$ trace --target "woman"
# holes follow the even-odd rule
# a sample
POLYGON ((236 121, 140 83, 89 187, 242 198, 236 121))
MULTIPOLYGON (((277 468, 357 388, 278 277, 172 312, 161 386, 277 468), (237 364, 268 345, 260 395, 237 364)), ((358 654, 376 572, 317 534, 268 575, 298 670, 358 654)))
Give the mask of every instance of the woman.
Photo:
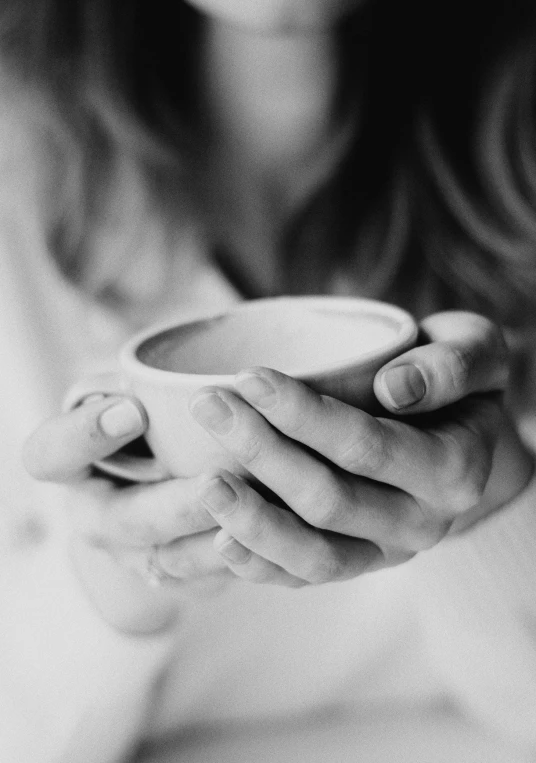
POLYGON ((6 372, 6 506, 38 502, 56 518, 47 538, 16 553, 4 571, 5 632, 2 636, 7 759, 116 761, 146 741, 140 759, 326 759, 430 757, 456 738, 463 753, 485 760, 523 760, 536 750, 533 709, 536 698, 536 651, 528 624, 534 615, 532 459, 511 426, 502 400, 509 366, 501 333, 489 319, 504 325, 519 358, 512 405, 519 420, 529 421, 534 212, 531 206, 533 12, 528 3, 476 13, 478 30, 453 6, 438 19, 429 8, 377 2, 193 0, 169 9, 109 2, 5 6, 4 33, 6 140, 19 146, 4 189, 6 348, 14 373, 6 372), (252 296, 305 291, 365 294, 402 303, 420 318, 427 343, 393 362, 376 377, 376 395, 393 417, 380 420, 316 397, 289 379, 268 370, 236 378, 247 404, 231 394, 204 392, 192 402, 192 413, 295 512, 284 514, 230 474, 148 486, 116 485, 91 471, 92 463, 143 434, 143 413, 134 399, 95 398, 74 412, 50 418, 25 445, 25 465, 44 485, 25 482, 18 455, 21 441, 80 375, 108 368, 122 339, 140 325, 167 315, 252 296), (435 35, 422 39, 422 24, 435 35))

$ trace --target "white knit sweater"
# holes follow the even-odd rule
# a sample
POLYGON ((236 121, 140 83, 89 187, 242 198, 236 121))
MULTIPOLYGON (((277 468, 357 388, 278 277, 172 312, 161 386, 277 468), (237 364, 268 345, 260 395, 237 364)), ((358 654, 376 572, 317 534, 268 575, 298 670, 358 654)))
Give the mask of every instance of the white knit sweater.
MULTIPOLYGON (((529 761, 536 751, 536 483, 512 505, 462 536, 453 538, 402 567, 343 584, 293 591, 237 583, 186 605, 175 632, 157 637, 136 638, 119 635, 98 619, 75 580, 64 552, 65 490, 32 482, 20 465, 20 446, 41 418, 57 410, 66 388, 82 373, 110 362, 130 329, 85 300, 61 278, 46 255, 39 235, 13 198, 4 198, 0 207, 0 456, 2 460, 0 543, 0 760, 4 763, 113 763, 142 738, 154 740, 174 734, 173 753, 162 750, 160 760, 217 761, 351 761, 529 761)), ((183 311, 228 304, 235 296, 214 274, 202 267, 177 296, 183 311)))

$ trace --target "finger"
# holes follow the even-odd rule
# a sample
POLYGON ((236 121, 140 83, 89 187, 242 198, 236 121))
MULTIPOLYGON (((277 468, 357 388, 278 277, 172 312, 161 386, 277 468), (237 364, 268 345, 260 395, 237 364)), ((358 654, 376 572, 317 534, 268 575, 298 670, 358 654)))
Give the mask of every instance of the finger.
MULTIPOLYGON (((315 451, 346 472, 376 480, 413 494, 416 485, 430 478, 428 472, 440 462, 443 447, 435 438, 399 421, 377 418, 328 396, 321 396, 301 382, 272 369, 256 368, 239 374, 235 379, 235 384, 242 397, 261 412, 263 417, 285 435, 315 451)), ((306 475, 312 487, 318 492, 318 480, 323 480, 327 485, 328 475, 323 473, 330 467, 317 468, 317 478, 313 478, 304 453, 301 457, 301 470, 295 469, 291 484, 296 485, 297 474, 306 475)), ((254 425, 247 411, 241 410, 238 415, 237 429, 252 430, 254 425)), ((261 438, 252 434, 243 433, 242 439, 250 438, 259 443, 261 438)), ((265 460, 271 452, 264 446, 265 460)), ((248 445, 244 450, 253 449, 255 445, 248 445)))
POLYGON ((179 582, 193 580, 211 575, 220 574, 228 571, 227 566, 214 547, 214 539, 217 529, 192 536, 179 539, 169 544, 158 547, 155 551, 154 563, 163 575, 179 582))
POLYGON ((444 452, 442 472, 444 476, 439 484, 440 490, 436 496, 435 503, 450 511, 450 517, 460 516, 479 505, 484 495, 492 470, 494 460, 503 432, 508 426, 501 400, 501 393, 489 393, 488 395, 474 396, 460 401, 449 408, 449 416, 440 418, 430 429, 430 433, 442 444, 444 452))
MULTIPOLYGON (((413 503, 393 496, 384 488, 389 485, 431 506, 443 501, 446 509, 453 500, 461 507, 472 493, 478 492, 490 468, 490 461, 500 419, 500 408, 497 396, 477 396, 457 404, 459 408, 449 410, 454 424, 419 429, 396 419, 377 418, 329 397, 319 395, 304 384, 274 370, 258 368, 237 375, 235 383, 242 396, 261 411, 264 418, 284 434, 323 456, 345 472, 374 480, 375 485, 360 485, 354 499, 360 508, 359 519, 364 536, 376 542, 379 537, 393 537, 400 523, 419 521, 413 503), (398 507, 398 512, 388 511, 393 499, 398 507)), ((287 449, 278 462, 276 445, 269 445, 270 433, 265 433, 260 423, 252 420, 248 410, 237 411, 235 431, 221 439, 226 441, 235 434, 231 445, 240 461, 242 452, 257 452, 253 467, 255 475, 272 489, 303 516, 299 503, 308 496, 310 501, 317 495, 317 506, 331 522, 344 513, 345 483, 326 466, 308 463, 303 453, 299 463, 284 440, 279 446, 287 449), (278 492, 286 489, 282 480, 288 480, 296 497, 289 500, 278 492), (236 438, 246 443, 236 447, 236 438)), ((318 526, 327 526, 320 521, 312 521, 318 526)), ((238 409, 241 403, 231 403, 238 409)), ((348 530, 331 527, 341 532, 348 530)))
POLYGON ((74 488, 71 512, 71 519, 79 531, 94 542, 107 546, 119 545, 131 548, 144 548, 149 546, 167 544, 178 538, 194 535, 214 528, 217 524, 199 501, 197 494, 198 478, 176 479, 154 484, 140 484, 119 488, 105 479, 93 479, 74 488), (83 500, 77 500, 77 492, 83 493, 83 500))
POLYGON ((504 390, 508 379, 508 352, 502 332, 494 323, 477 314, 453 311, 435 314, 423 321, 421 327, 429 343, 416 347, 393 360, 381 369, 375 377, 374 391, 381 404, 390 412, 409 414, 426 412, 439 409, 473 393, 504 390))
POLYGON ((241 479, 225 471, 220 477, 207 480, 204 486, 200 484, 200 498, 224 530, 246 548, 283 569, 291 575, 309 583, 318 584, 351 578, 370 570, 380 555, 379 549, 373 544, 364 540, 321 532, 309 526, 292 512, 275 506, 267 501, 241 479))
POLYGON ((214 538, 214 547, 216 551, 222 558, 229 569, 238 577, 253 583, 275 585, 291 588, 299 588, 309 585, 306 581, 290 574, 278 566, 254 553, 241 544, 226 531, 221 529, 214 538))
POLYGON ((95 400, 70 411, 48 419, 32 434, 26 443, 23 452, 23 460, 26 468, 34 478, 46 481, 65 482, 77 479, 87 474, 88 467, 94 462, 105 458, 144 433, 147 425, 146 415, 141 405, 134 398, 114 396, 95 400))
POLYGON ((220 577, 231 577, 231 573, 213 548, 213 540, 216 530, 184 539, 175 546, 152 546, 142 549, 132 549, 119 546, 108 550, 115 562, 137 574, 150 587, 170 586, 180 588, 180 584, 204 580, 208 581, 220 577))
MULTIPOLYGON (((355 498, 354 492, 350 487, 344 474, 335 473, 335 468, 316 457, 313 453, 274 429, 263 416, 229 390, 206 388, 192 397, 191 408, 192 415, 263 485, 268 488, 308 524, 320 528, 343 532, 347 531, 346 515, 355 498), (218 423, 215 416, 219 413, 224 415, 224 420, 218 423)), ((368 511, 357 517, 354 506, 354 521, 365 538, 380 531, 376 525, 384 526, 386 519, 377 517, 374 512, 368 511)), ((329 433, 333 424, 331 419, 329 433)))
MULTIPOLYGON (((263 484, 279 497, 310 526, 370 541, 384 550, 388 546, 411 552, 433 546, 448 531, 451 520, 447 511, 451 485, 448 468, 443 469, 450 447, 457 455, 458 447, 451 442, 454 438, 445 433, 443 439, 437 434, 422 433, 402 422, 377 419, 332 399, 319 396, 304 385, 279 373, 269 371, 270 380, 281 378, 294 394, 296 406, 288 405, 289 396, 280 395, 288 403, 276 422, 288 427, 310 446, 307 450, 278 432, 250 406, 227 390, 218 390, 219 402, 225 402, 234 422, 229 431, 218 436, 219 441, 263 484), (376 436, 378 424, 392 430, 390 446, 397 442, 397 458, 386 457, 380 461, 370 456, 372 436, 376 436), (354 427, 351 417, 364 418, 372 427, 366 435, 354 427), (368 473, 374 479, 359 479, 337 468, 338 459, 342 468, 368 473), (332 465, 316 458, 311 452, 311 443, 328 458, 332 465), (385 483, 387 476, 394 482, 407 483, 411 490, 403 490, 385 483), (323 406, 334 404, 341 418, 337 421, 332 410, 324 410, 323 406), (445 494, 445 511, 432 511, 445 494), (294 428, 293 414, 300 414, 301 425, 294 428), (437 464, 430 462, 433 443, 437 464), (422 452, 422 460, 414 456, 419 447, 422 452), (304 404, 303 395, 309 396, 311 405, 304 404), (411 447, 411 438, 415 439, 416 447, 411 447)), ((193 398, 193 410, 208 396, 211 391, 206 391, 193 398)), ((242 543, 244 539, 230 528, 225 528, 242 543)))
MULTIPOLYGON (((393 487, 368 480, 358 480, 342 473, 316 457, 310 450, 318 451, 336 465, 353 466, 360 450, 362 460, 357 465, 363 473, 372 472, 377 479, 379 469, 367 455, 378 425, 376 419, 330 398, 323 398, 304 385, 277 372, 266 371, 266 375, 279 387, 281 407, 274 406, 266 417, 287 434, 295 436, 310 449, 306 450, 287 437, 283 437, 249 406, 230 392, 219 391, 234 413, 235 424, 233 430, 219 439, 252 474, 311 526, 369 540, 379 545, 394 543, 413 546, 417 534, 422 541, 425 532, 435 531, 411 495, 393 487), (364 417, 372 429, 359 440, 360 417, 364 417), (330 401, 336 404, 335 416, 327 406, 330 401), (355 441, 351 462, 349 455, 349 443, 355 441), (410 537, 406 531, 408 527, 415 530, 410 537)), ((396 475, 390 459, 386 459, 382 477, 390 470, 394 479, 396 475)), ((401 476, 408 481, 408 469, 401 469, 401 476)), ((423 464, 418 464, 420 481, 423 464)), ((420 435, 412 429, 411 435, 420 435)))

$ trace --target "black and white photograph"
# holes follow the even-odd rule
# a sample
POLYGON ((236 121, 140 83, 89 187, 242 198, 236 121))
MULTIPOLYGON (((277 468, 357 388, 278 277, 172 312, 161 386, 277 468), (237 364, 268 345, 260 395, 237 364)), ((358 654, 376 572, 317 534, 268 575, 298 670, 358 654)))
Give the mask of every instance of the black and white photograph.
POLYGON ((533 0, 36 0, 0 0, 0 763, 536 763, 536 5, 533 0))

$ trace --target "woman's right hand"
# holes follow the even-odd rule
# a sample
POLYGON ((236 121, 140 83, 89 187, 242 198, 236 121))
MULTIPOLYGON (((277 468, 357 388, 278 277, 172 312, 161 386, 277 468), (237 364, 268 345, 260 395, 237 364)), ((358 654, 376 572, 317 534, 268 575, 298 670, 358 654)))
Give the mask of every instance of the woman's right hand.
POLYGON ((45 421, 30 437, 24 448, 23 458, 27 470, 38 480, 61 483, 66 486, 67 510, 70 526, 70 551, 75 569, 91 599, 106 620, 115 627, 127 632, 151 632, 161 629, 172 621, 177 611, 177 604, 190 593, 213 587, 219 579, 231 577, 228 569, 214 549, 213 539, 219 527, 197 498, 198 478, 174 479, 152 484, 119 483, 95 471, 91 465, 111 454, 143 434, 146 426, 146 415, 137 400, 121 395, 91 397, 83 405, 45 421))

